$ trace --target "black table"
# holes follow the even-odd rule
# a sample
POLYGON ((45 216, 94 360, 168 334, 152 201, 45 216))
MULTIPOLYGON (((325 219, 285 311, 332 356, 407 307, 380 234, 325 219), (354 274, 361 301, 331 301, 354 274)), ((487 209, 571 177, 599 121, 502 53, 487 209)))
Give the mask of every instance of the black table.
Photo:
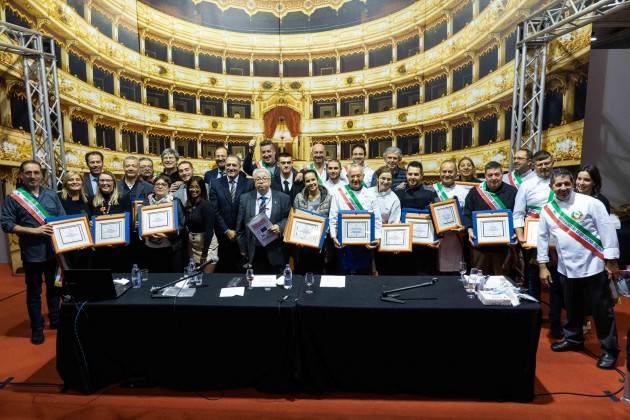
POLYGON ((150 299, 149 286, 168 282, 174 275, 152 274, 148 284, 139 289, 132 289, 117 300, 89 303, 82 307, 67 303, 62 306, 57 345, 57 368, 68 387, 88 393, 128 378, 145 378, 157 385, 192 388, 254 387, 262 391, 285 392, 300 390, 323 392, 334 390, 419 393, 433 395, 501 400, 531 401, 533 397, 537 344, 540 330, 540 306, 527 302, 516 308, 483 306, 479 301, 467 298, 461 284, 454 278, 442 277, 436 286, 404 292, 405 305, 379 301, 380 291, 430 280, 416 277, 348 277, 344 289, 321 289, 315 286, 313 295, 304 294, 302 277, 296 276, 295 287, 289 292, 283 289, 246 291, 245 297, 219 298, 219 292, 234 275, 206 275, 204 282, 208 287, 198 289, 194 298, 150 299))
POLYGON ((476 299, 467 298, 463 287, 456 277, 441 277, 437 285, 403 292, 400 297, 407 299, 404 305, 379 300, 381 291, 430 281, 432 277, 377 277, 358 276, 347 278, 346 287, 341 289, 319 289, 312 295, 299 294, 298 315, 302 382, 316 392, 333 389, 393 393, 417 393, 428 395, 504 400, 531 401, 533 397, 537 348, 541 322, 540 305, 535 303, 522 303, 519 307, 484 306, 476 299))
POLYGON ((84 307, 66 302, 61 309, 61 323, 57 340, 57 370, 67 386, 85 393, 91 393, 107 385, 131 378, 143 378, 153 384, 174 387, 215 389, 233 387, 255 387, 263 391, 285 392, 291 389, 290 380, 293 375, 294 337, 295 294, 279 288, 268 291, 261 289, 246 291, 247 298, 219 298, 219 291, 235 276, 226 274, 204 275, 204 288, 199 288, 192 298, 168 298, 150 299, 150 285, 163 285, 176 277, 172 274, 151 274, 149 281, 144 283, 140 289, 129 289, 120 299, 88 303, 84 307))

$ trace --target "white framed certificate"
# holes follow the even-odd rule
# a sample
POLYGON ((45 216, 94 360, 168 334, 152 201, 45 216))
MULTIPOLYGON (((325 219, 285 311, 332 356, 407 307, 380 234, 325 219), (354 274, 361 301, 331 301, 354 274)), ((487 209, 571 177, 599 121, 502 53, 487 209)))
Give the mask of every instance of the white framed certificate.
POLYGON ((445 232, 461 229, 463 225, 461 219, 458 201, 455 199, 450 199, 439 202, 430 204, 430 210, 435 230, 437 234, 441 234, 445 232))
POLYGON ((381 239, 378 251, 381 252, 412 252, 412 225, 408 223, 400 223, 398 224, 388 224, 382 225, 382 232, 381 239))
POLYGON ((128 212, 109 215, 96 216, 92 218, 92 235, 95 247, 119 245, 126 245, 129 243, 130 221, 130 216, 128 212))
POLYGON ((321 249, 324 243, 325 235, 327 231, 328 219, 324 217, 302 211, 295 211, 291 210, 284 233, 284 242, 308 247, 321 249))
POLYGON ((142 237, 153 235, 159 233, 171 233, 177 231, 177 213, 175 210, 175 203, 165 203, 161 204, 146 206, 140 206, 138 210, 139 214, 138 218, 139 224, 139 235, 142 237))
POLYGON ((510 210, 489 210, 485 211, 474 211, 472 214, 473 231, 475 236, 475 246, 492 245, 508 245, 512 242, 513 230, 512 214, 510 210))
POLYGON ((410 211, 403 209, 400 222, 412 224, 412 245, 425 245, 432 244, 437 240, 432 220, 428 211, 410 211))
POLYGON ((46 222, 51 225, 53 230, 52 241, 54 250, 56 254, 74 250, 87 248, 93 246, 93 242, 88 221, 87 216, 82 216, 73 215, 69 216, 64 216, 46 219, 46 222))
POLYGON ((374 241, 374 216, 373 212, 344 210, 338 213, 337 239, 340 244, 349 245, 366 245, 374 241))
POLYGON ((531 248, 537 248, 538 234, 539 218, 535 217, 526 217, 525 221, 524 230, 525 242, 522 247, 528 249, 531 248))

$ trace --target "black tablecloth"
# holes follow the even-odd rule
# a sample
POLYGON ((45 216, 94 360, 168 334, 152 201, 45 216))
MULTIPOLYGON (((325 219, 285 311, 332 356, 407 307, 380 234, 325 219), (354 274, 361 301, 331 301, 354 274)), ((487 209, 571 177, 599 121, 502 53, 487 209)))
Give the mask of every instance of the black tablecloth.
POLYGON ((279 288, 268 291, 261 289, 246 291, 246 297, 219 298, 220 289, 232 279, 233 275, 205 275, 204 284, 209 286, 197 289, 193 298, 170 298, 150 299, 150 286, 164 284, 177 277, 167 274, 150 274, 150 280, 139 289, 130 289, 117 300, 88 303, 82 309, 80 316, 76 317, 80 305, 65 303, 61 309, 61 324, 57 340, 57 368, 66 385, 71 388, 90 393, 110 384, 131 378, 144 378, 157 385, 192 388, 256 387, 265 391, 288 391, 292 374, 294 336, 295 294, 279 288))
POLYGON ((319 289, 312 295, 299 294, 298 317, 302 382, 316 392, 334 389, 380 392, 408 392, 429 395, 471 397, 475 398, 526 401, 533 400, 537 346, 540 329, 540 305, 533 303, 524 303, 517 307, 484 306, 476 299, 468 299, 461 283, 454 277, 442 277, 436 285, 402 292, 401 296, 408 300, 403 304, 381 302, 381 291, 431 281, 430 277, 357 277, 347 277, 345 289, 319 289))
POLYGON ((63 304, 57 344, 57 368, 67 386, 85 392, 93 392, 105 386, 131 377, 144 378, 157 385, 197 388, 255 387, 263 391, 286 392, 296 390, 319 392, 334 390, 385 392, 407 392, 435 395, 526 401, 533 399, 536 351, 540 329, 540 306, 527 302, 516 308, 487 306, 466 297, 462 285, 454 278, 442 277, 436 286, 404 292, 405 305, 379 301, 382 290, 419 283, 431 278, 348 276, 344 289, 321 289, 316 286, 312 295, 305 295, 302 278, 296 275, 295 288, 290 291, 278 288, 246 290, 245 297, 219 298, 219 292, 234 275, 206 275, 203 283, 209 286, 198 290, 193 298, 150 299, 149 286, 168 282, 174 275, 152 274, 148 284, 139 289, 132 289, 117 300, 89 303, 84 306, 69 303, 63 304))

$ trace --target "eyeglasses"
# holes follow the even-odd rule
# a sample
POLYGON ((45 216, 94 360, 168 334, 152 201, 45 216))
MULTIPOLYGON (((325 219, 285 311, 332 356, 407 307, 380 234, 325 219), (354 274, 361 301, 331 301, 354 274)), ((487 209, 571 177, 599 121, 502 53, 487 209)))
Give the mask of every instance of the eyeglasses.
POLYGON ((255 178, 256 183, 257 182, 261 182, 266 181, 270 179, 269 177, 259 177, 255 178))
POLYGON ((155 183, 154 186, 157 187, 168 187, 168 184, 166 183, 155 183))

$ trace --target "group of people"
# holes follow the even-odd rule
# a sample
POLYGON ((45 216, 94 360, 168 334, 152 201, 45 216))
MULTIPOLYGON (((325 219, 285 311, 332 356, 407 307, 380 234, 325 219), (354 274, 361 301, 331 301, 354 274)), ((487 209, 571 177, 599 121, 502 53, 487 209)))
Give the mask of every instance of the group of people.
POLYGON ((37 161, 26 161, 20 166, 18 189, 4 201, 1 220, 4 232, 18 233, 26 277, 28 306, 34 343, 42 342, 41 283, 45 278, 51 328, 57 327, 59 299, 54 284, 56 261, 50 242, 51 227, 45 221, 47 217, 68 214, 96 216, 133 211, 135 203, 151 204, 174 203, 178 216, 177 232, 140 237, 134 229, 128 247, 100 247, 66 256, 70 267, 107 268, 128 273, 133 263, 155 272, 181 272, 190 257, 207 272, 242 272, 246 266, 258 273, 279 273, 292 258, 296 273, 417 275, 460 272, 465 263, 486 273, 525 277, 531 295, 540 300, 542 283, 550 287, 550 324, 552 337, 565 339, 553 345, 554 352, 580 349, 584 340, 582 329, 585 314, 592 314, 603 350, 598 367, 613 368, 619 351, 609 278, 615 271, 619 250, 616 233, 608 217, 609 204, 601 194, 601 180, 597 167, 583 166, 575 175, 565 169, 553 169, 554 157, 547 151, 518 150, 513 157, 513 170, 505 173, 501 163, 490 161, 483 167, 483 179, 478 178, 473 160, 466 158, 441 162, 438 182, 427 186, 423 181, 423 166, 418 160, 401 167, 402 152, 394 146, 384 150, 384 165, 375 171, 365 165, 366 149, 360 144, 351 148, 352 163, 344 167, 338 160, 326 158, 323 144, 312 145, 312 162, 296 169, 289 153, 277 153, 274 144, 266 139, 259 144, 261 160, 253 161, 256 140, 251 141, 244 160, 220 146, 215 152, 215 168, 198 177, 192 164, 172 149, 162 151, 162 172, 155 177, 152 160, 130 156, 124 159, 124 176, 120 181, 103 168, 103 154, 93 150, 84 157, 90 173, 67 172, 59 193, 42 187, 43 170, 37 161), (400 222, 403 209, 427 210, 430 204, 454 198, 462 210, 462 223, 459 230, 448 232, 429 245, 414 245, 411 252, 392 255, 378 252, 382 225, 400 222), (329 230, 322 250, 284 244, 282 237, 291 208, 307 210, 329 219, 329 230), (475 246, 473 215, 477 210, 512 210, 516 245, 475 246), (364 246, 346 246, 337 236, 338 213, 343 210, 362 210, 374 213, 374 241, 364 246), (263 247, 247 224, 263 211, 272 224, 269 230, 280 237, 263 247), (540 219, 537 249, 525 249, 524 225, 527 216, 540 219), (561 310, 566 307, 567 322, 561 325, 561 310))

